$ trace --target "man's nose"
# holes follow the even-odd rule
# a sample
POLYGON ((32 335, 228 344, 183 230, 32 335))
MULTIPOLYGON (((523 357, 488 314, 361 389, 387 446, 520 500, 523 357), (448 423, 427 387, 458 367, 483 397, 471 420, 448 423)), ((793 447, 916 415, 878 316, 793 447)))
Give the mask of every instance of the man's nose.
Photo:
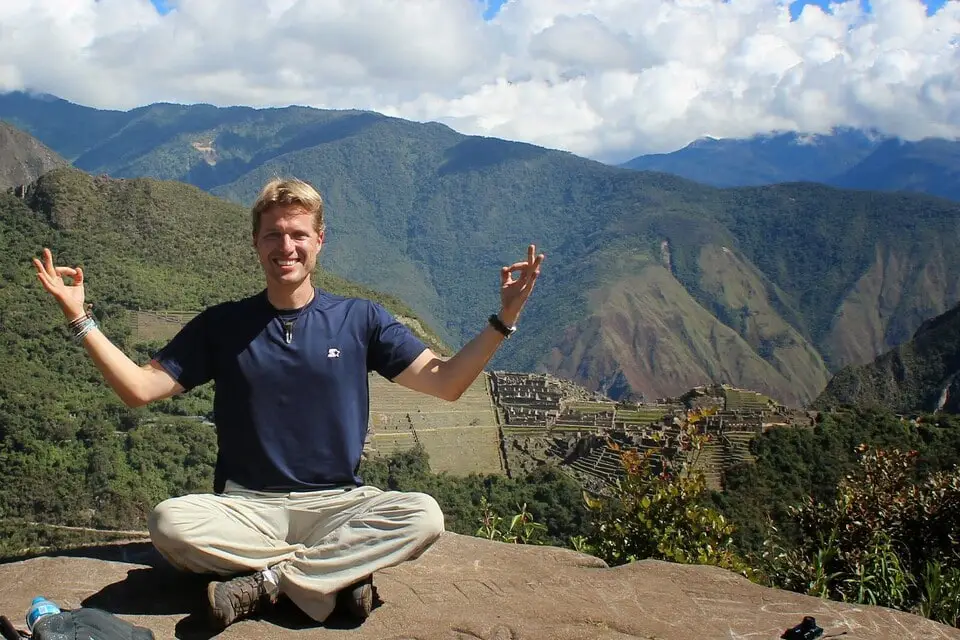
POLYGON ((281 241, 282 249, 286 252, 291 251, 294 247, 294 243, 292 237, 285 234, 281 236, 281 241))

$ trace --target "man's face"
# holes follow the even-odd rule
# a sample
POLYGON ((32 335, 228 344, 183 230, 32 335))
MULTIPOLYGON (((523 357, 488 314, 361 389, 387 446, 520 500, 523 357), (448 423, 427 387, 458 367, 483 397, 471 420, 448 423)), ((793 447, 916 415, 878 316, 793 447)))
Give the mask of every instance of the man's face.
POLYGON ((317 258, 323 242, 323 234, 315 231, 311 214, 301 207, 294 205, 277 205, 263 212, 261 216, 259 232, 254 238, 254 245, 268 282, 288 287, 295 287, 308 280, 315 269, 317 258))

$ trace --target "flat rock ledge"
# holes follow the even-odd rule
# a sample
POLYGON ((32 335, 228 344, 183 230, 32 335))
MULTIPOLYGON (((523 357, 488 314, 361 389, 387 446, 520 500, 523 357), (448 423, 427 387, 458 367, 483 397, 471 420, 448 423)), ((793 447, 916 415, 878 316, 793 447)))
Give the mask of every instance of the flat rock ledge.
POLYGON ((646 561, 611 569, 598 559, 560 548, 514 545, 447 533, 420 559, 375 574, 378 602, 371 616, 361 624, 334 618, 319 626, 287 604, 266 618, 240 622, 215 635, 207 629, 201 615, 206 579, 176 572, 163 562, 148 543, 141 542, 94 547, 0 564, 0 612, 21 626, 23 613, 34 595, 44 594, 65 608, 88 606, 105 609, 153 630, 157 638, 219 638, 243 640, 266 638, 414 640, 521 640, 628 640, 774 640, 806 616, 814 616, 828 638, 855 640, 960 639, 960 631, 913 615, 877 607, 855 606, 758 586, 735 574, 718 568, 646 561))

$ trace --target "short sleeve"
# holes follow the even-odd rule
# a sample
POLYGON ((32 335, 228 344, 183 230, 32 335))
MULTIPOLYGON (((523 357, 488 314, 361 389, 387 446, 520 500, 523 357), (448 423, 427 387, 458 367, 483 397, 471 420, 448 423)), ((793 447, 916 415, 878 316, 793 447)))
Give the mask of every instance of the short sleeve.
POLYGON ((205 383, 213 378, 213 350, 210 338, 211 309, 202 312, 189 321, 166 346, 154 355, 153 359, 169 373, 186 391, 205 383))
POLYGON ((410 329, 398 321, 381 305, 371 302, 369 311, 370 331, 367 360, 367 369, 375 371, 390 381, 404 371, 428 347, 410 329))

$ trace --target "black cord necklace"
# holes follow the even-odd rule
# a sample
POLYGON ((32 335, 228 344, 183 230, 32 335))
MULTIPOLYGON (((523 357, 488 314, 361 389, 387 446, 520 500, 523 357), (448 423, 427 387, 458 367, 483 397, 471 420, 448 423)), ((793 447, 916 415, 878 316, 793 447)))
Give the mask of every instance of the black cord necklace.
POLYGON ((277 317, 280 322, 284 332, 284 339, 287 344, 291 344, 293 340, 293 329, 301 314, 312 304, 313 296, 308 302, 298 309, 294 310, 276 310, 277 317))

